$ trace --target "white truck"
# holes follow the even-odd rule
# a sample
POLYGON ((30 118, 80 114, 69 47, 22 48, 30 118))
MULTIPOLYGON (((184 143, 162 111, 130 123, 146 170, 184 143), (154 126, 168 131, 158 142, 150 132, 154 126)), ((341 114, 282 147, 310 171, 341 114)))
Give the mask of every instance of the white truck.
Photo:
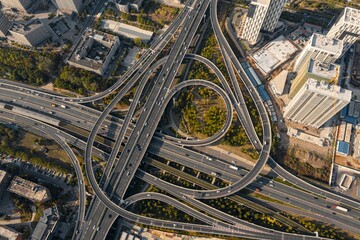
POLYGON ((65 105, 60 105, 60 107, 65 109, 66 108, 68 107, 65 105))
POLYGON ((235 170, 238 170, 238 167, 231 165, 228 167, 235 170))
POLYGON ((340 206, 335 205, 335 206, 332 207, 334 208, 341 211, 346 212, 348 212, 348 209, 345 208, 340 206))

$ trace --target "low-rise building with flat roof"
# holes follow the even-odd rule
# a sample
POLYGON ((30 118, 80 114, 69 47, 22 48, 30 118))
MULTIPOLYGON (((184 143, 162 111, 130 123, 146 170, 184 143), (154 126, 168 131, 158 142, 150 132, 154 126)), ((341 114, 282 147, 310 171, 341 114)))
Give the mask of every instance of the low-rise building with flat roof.
POLYGON ((283 70, 274 78, 270 81, 270 86, 272 90, 276 96, 280 96, 283 95, 285 88, 287 80, 288 72, 287 70, 283 70))
POLYGON ((52 235, 55 231, 56 230, 58 221, 60 216, 59 215, 58 210, 56 206, 54 206, 44 210, 35 229, 30 238, 30 240, 45 240, 50 239, 52 235))
POLYGON ((76 50, 70 58, 68 62, 70 65, 90 71, 94 72, 98 74, 103 75, 108 67, 109 64, 113 59, 116 51, 120 45, 119 37, 106 33, 90 29, 88 29, 85 33, 81 41, 76 50))
POLYGON ((11 38, 9 35, 9 40, 13 41, 21 45, 32 46, 36 46, 43 42, 51 37, 51 36, 42 22, 38 19, 35 19, 25 24, 16 23, 15 22, 9 30, 10 34, 11 32, 11 38))
POLYGON ((0 239, 3 240, 21 240, 23 239, 22 234, 9 227, 1 225, 0 228, 0 239))
POLYGON ((140 38, 143 42, 147 42, 150 41, 153 35, 153 32, 145 30, 126 24, 118 22, 111 20, 102 20, 102 28, 108 30, 112 31, 112 32, 126 37, 131 39, 140 38))
POLYGON ((282 35, 267 44, 254 53, 251 57, 255 62, 260 71, 265 75, 267 75, 274 71, 277 68, 286 62, 291 59, 291 57, 299 50, 293 44, 282 35))
POLYGON ((31 201, 36 202, 44 202, 52 198, 49 190, 45 187, 25 179, 15 176, 13 180, 11 182, 8 188, 8 191, 14 193, 31 201))

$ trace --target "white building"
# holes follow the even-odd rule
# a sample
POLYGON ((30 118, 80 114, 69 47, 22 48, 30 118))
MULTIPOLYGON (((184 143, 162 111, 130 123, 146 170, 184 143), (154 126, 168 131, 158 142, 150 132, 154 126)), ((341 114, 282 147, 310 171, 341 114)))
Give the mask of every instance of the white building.
POLYGON ((57 6, 58 9, 63 12, 70 13, 74 12, 78 13, 83 9, 84 1, 86 0, 52 0, 55 6, 57 6))
POLYGON ((348 7, 346 7, 338 18, 337 20, 328 33, 327 36, 331 38, 336 38, 344 41, 344 47, 343 52, 346 52, 351 45, 358 39, 359 39, 360 33, 360 10, 348 7))
POLYGON ((147 42, 150 41, 153 35, 153 32, 145 30, 123 23, 118 22, 111 20, 102 20, 102 24, 101 28, 112 31, 113 32, 131 39, 140 38, 143 42, 147 42))
POLYGON ((19 10, 20 11, 26 12, 26 9, 32 4, 30 3, 37 1, 35 0, 0 0, 1 4, 5 7, 11 8, 15 8, 19 10))
POLYGON ((5 37, 12 25, 12 24, 2 12, 0 10, 0 37, 5 37))
POLYGON ((299 56, 296 61, 294 66, 294 70, 298 70, 302 64, 306 64, 310 59, 316 60, 325 64, 335 63, 336 60, 341 56, 343 49, 343 41, 338 39, 333 38, 323 35, 314 33, 310 39, 308 43, 299 56))
POLYGON ((10 29, 8 30, 11 34, 11 36, 9 36, 9 40, 13 41, 19 44, 29 46, 36 46, 43 42, 47 39, 51 37, 51 36, 42 22, 39 19, 35 19, 26 24, 14 23, 10 29))
POLYGON ((272 32, 276 26, 286 0, 252 0, 249 7, 242 34, 241 35, 242 38, 247 40, 250 44, 254 45, 258 41, 260 34, 261 29, 272 32))
POLYGON ((181 3, 186 1, 176 0, 155 0, 155 1, 168 6, 179 8, 184 7, 184 5, 185 4, 181 3))
POLYGON ((286 2, 286 0, 271 0, 264 23, 263 24, 262 29, 269 32, 273 32, 274 31, 279 19, 283 9, 283 7, 286 2))
POLYGON ((68 62, 72 66, 80 68, 97 73, 98 74, 103 75, 106 71, 111 61, 114 60, 114 56, 116 51, 120 45, 119 37, 110 34, 97 31, 93 30, 88 30, 80 43, 74 54, 70 58, 68 62))
POLYGON ((287 70, 284 70, 280 72, 275 78, 270 81, 270 84, 269 84, 273 92, 277 97, 283 95, 285 88, 287 80, 288 72, 287 70))
POLYGON ((348 104, 351 100, 352 92, 348 90, 344 89, 337 85, 330 85, 324 82, 319 82, 314 79, 309 79, 291 101, 285 109, 284 117, 293 121, 314 127, 319 128, 327 121, 348 104))
POLYGON ((142 5, 143 0, 113 0, 114 3, 118 10, 121 12, 129 13, 130 11, 130 9, 132 9, 138 12, 140 9, 142 5))

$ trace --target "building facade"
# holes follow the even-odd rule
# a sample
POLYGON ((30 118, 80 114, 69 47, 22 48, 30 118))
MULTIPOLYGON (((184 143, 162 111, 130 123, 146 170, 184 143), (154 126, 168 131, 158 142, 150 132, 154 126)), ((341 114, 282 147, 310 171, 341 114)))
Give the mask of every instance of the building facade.
POLYGON ((358 39, 360 35, 360 10, 348 7, 346 7, 343 11, 338 18, 335 23, 329 31, 327 35, 328 37, 332 38, 336 38, 341 40, 344 42, 344 46, 343 53, 347 51, 351 45, 355 43, 358 39))
POLYGON ((260 30, 264 30, 266 31, 273 32, 277 24, 281 14, 284 5, 287 0, 253 0, 250 4, 248 12, 245 21, 244 27, 242 30, 241 38, 245 39, 252 45, 256 44, 259 39, 260 35, 260 30))
POLYGON ((330 83, 337 83, 339 76, 340 70, 340 66, 335 64, 325 64, 321 62, 316 60, 311 59, 304 64, 302 64, 300 69, 298 70, 296 78, 292 82, 289 94, 290 98, 294 97, 301 88, 309 78, 314 79, 318 81, 322 81, 330 83))
POLYGON ((4 7, 15 8, 20 11, 26 12, 26 10, 34 0, 0 0, 1 3, 4 7))
POLYGON ((10 27, 11 29, 12 24, 2 12, 0 10, 0 37, 5 37, 9 31, 10 27))
POLYGON ((271 0, 257 0, 251 2, 249 7, 241 37, 242 38, 246 40, 251 44, 254 45, 258 41, 261 29, 267 13, 269 7, 270 1, 271 0))
POLYGON ((33 47, 38 45, 43 42, 47 39, 51 37, 50 33, 47 30, 43 23, 38 19, 34 19, 34 20, 26 24, 14 23, 10 29, 9 30, 10 34, 11 32, 11 37, 9 37, 9 39, 21 45, 31 46, 33 47))
POLYGON ((271 0, 270 3, 265 19, 266 19, 263 24, 262 29, 269 32, 273 32, 274 31, 276 27, 281 14, 284 6, 286 2, 286 0, 271 0))
POLYGON ((56 5, 59 10, 64 12, 71 13, 73 12, 80 13, 84 6, 84 0, 52 0, 55 5, 56 5))
POLYGON ((351 100, 352 92, 348 90, 344 89, 337 85, 330 85, 323 81, 321 82, 314 79, 309 79, 291 101, 287 107, 285 108, 284 117, 295 122, 301 123, 315 128, 319 128, 332 117, 348 104, 351 100))
POLYGON ((333 38, 320 34, 314 33, 310 39, 308 43, 299 56, 296 61, 294 66, 294 70, 299 70, 302 64, 307 64, 310 59, 313 59, 321 62, 326 65, 333 63, 342 55, 343 47, 343 41, 338 39, 333 38))

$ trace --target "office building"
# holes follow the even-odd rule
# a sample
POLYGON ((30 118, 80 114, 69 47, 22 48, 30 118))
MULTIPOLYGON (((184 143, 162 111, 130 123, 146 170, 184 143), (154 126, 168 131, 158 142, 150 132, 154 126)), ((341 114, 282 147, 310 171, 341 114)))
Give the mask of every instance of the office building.
POLYGON ((105 73, 108 66, 111 61, 114 60, 114 55, 116 51, 120 45, 120 41, 118 37, 107 33, 105 33, 90 29, 84 35, 78 47, 75 52, 70 58, 68 62, 70 65, 90 71, 92 71, 98 74, 102 75, 105 73))
POLYGON ((70 13, 74 12, 79 13, 83 9, 85 0, 52 0, 52 1, 57 8, 61 11, 66 13, 70 13))
POLYGON ((348 7, 346 7, 342 12, 338 18, 335 23, 329 31, 327 35, 328 37, 332 38, 336 38, 342 40, 344 44, 343 53, 347 51, 350 46, 357 41, 360 35, 360 10, 348 7))
POLYGON ((0 239, 3 240, 23 240, 22 234, 9 227, 2 225, 0 227, 0 239))
POLYGON ((247 15, 245 21, 244 27, 242 31, 241 37, 246 40, 252 45, 256 44, 259 38, 261 29, 271 32, 275 29, 282 11, 282 9, 286 1, 284 0, 253 0, 250 4, 247 15))
POLYGON ((14 23, 10 29, 8 30, 11 34, 11 36, 9 36, 9 40, 13 41, 21 45, 32 46, 36 46, 43 42, 51 37, 51 36, 42 22, 39 19, 35 19, 30 22, 26 24, 14 23))
POLYGON ((5 37, 7 34, 12 25, 12 24, 2 12, 0 10, 0 37, 5 37))
POLYGON ((25 12, 26 12, 27 8, 32 4, 30 3, 37 1, 35 0, 0 0, 1 4, 5 7, 10 8, 15 8, 20 11, 25 12))
POLYGON ((36 202, 44 202, 50 199, 51 197, 49 190, 47 188, 27 180, 16 176, 11 182, 8 188, 8 191, 14 193, 31 201, 36 202))
POLYGON ((121 12, 129 13, 131 9, 136 11, 137 12, 139 11, 142 5, 143 0, 115 0, 113 1, 118 10, 121 12))
POLYGON ((333 38, 320 34, 314 33, 305 47, 297 59, 294 66, 294 70, 298 70, 302 64, 307 64, 310 59, 316 60, 326 65, 333 63, 341 56, 343 49, 343 41, 338 39, 333 38))
POLYGON ((58 210, 56 206, 54 206, 44 210, 41 217, 40 217, 39 221, 30 238, 30 240, 44 240, 51 239, 52 236, 56 229, 58 224, 57 225, 60 216, 58 210))
POLYGON ((332 117, 348 104, 351 100, 352 92, 348 90, 344 89, 337 85, 330 85, 323 81, 321 82, 314 79, 309 79, 291 101, 287 107, 285 108, 284 117, 295 122, 301 123, 312 127, 319 128, 332 117))
POLYGON ((269 32, 273 32, 274 31, 276 27, 281 14, 285 3, 286 3, 286 0, 271 0, 265 19, 264 23, 263 24, 262 29, 269 32))
POLYGON ((337 82, 339 75, 340 70, 340 66, 335 64, 325 64, 321 62, 311 59, 306 63, 301 65, 301 68, 298 70, 297 75, 293 81, 292 82, 290 90, 290 98, 294 97, 296 94, 301 88, 309 78, 315 79, 316 80, 320 82, 320 81, 324 81, 330 83, 337 83, 337 82))

